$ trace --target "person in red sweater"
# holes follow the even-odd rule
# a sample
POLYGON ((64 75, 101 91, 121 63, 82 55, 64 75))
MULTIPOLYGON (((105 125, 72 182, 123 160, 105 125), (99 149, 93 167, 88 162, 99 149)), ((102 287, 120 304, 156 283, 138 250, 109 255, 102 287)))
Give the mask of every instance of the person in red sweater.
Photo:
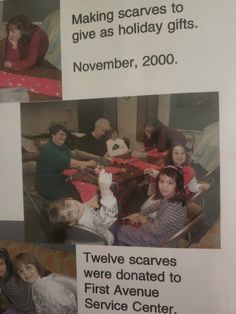
POLYGON ((159 119, 152 119, 148 121, 147 121, 144 132, 144 146, 146 150, 157 148, 157 150, 161 152, 169 150, 173 144, 177 142, 182 144, 184 145, 186 144, 186 140, 184 135, 178 130, 173 128, 170 128, 162 123, 159 119))
POLYGON ((32 23, 28 18, 23 15, 19 15, 11 19, 8 23, 7 30, 8 28, 8 36, 6 42, 5 60, 4 65, 6 67, 18 71, 31 68, 31 67, 40 65, 47 51, 49 44, 48 36, 42 29, 32 23))

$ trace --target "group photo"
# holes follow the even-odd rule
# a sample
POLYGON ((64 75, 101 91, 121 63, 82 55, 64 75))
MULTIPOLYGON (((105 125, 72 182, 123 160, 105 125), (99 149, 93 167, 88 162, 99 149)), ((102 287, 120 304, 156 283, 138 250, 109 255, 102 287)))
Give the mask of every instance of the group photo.
POLYGON ((21 103, 21 131, 24 209, 25 240, 31 242, 45 242, 113 245, 122 246, 220 248, 220 175, 219 152, 219 101, 217 92, 138 96, 53 102, 38 102, 33 104, 21 103))

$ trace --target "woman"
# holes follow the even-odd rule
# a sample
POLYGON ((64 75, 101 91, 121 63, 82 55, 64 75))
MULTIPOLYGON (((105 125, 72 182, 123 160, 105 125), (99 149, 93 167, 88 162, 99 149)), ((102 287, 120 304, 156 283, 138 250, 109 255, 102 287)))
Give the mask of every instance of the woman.
POLYGON ((28 18, 23 15, 19 15, 11 19, 8 23, 7 29, 8 31, 8 35, 6 43, 6 49, 4 67, 19 71, 30 68, 34 66, 39 66, 44 58, 48 48, 49 44, 48 37, 46 33, 40 28, 32 23, 28 18))

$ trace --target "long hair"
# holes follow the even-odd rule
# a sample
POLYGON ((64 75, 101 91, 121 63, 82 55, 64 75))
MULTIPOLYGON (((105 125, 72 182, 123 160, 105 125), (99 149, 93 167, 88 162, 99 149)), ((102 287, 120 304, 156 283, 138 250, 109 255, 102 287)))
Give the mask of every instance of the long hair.
POLYGON ((175 180, 176 184, 176 191, 175 195, 171 198, 170 197, 169 201, 174 202, 181 202, 183 206, 184 204, 185 206, 186 202, 184 190, 184 186, 182 170, 180 168, 170 165, 161 169, 156 181, 156 186, 157 192, 155 196, 155 199, 158 199, 163 198, 160 192, 159 187, 159 182, 162 175, 165 175, 175 180))
POLYGON ((0 280, 2 281, 3 281, 3 282, 8 280, 13 274, 13 264, 10 256, 8 252, 5 248, 0 248, 0 259, 4 260, 4 261, 6 265, 6 270, 7 268, 6 276, 0 280))
POLYGON ((173 158, 173 151, 175 147, 179 146, 183 148, 185 152, 186 158, 185 163, 184 161, 183 165, 188 165, 189 163, 189 157, 188 152, 186 146, 180 143, 174 143, 168 151, 165 161, 165 165, 167 166, 168 165, 174 165, 173 158))
POLYGON ((20 31, 21 35, 19 42, 23 45, 24 45, 28 44, 31 40, 33 34, 36 28, 36 27, 28 18, 23 15, 19 15, 14 17, 9 21, 7 26, 8 32, 14 27, 18 29, 20 31))
POLYGON ((24 252, 17 254, 14 260, 14 267, 17 274, 20 269, 20 267, 23 263, 23 265, 27 265, 31 264, 35 266, 38 272, 40 277, 45 277, 52 273, 44 267, 35 257, 34 255, 24 252))

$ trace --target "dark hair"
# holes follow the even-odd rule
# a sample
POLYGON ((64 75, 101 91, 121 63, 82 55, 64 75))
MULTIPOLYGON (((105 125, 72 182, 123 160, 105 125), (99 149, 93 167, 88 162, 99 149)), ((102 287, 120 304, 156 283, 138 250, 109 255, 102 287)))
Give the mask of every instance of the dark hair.
POLYGON ((49 134, 51 139, 52 137, 52 135, 55 135, 60 131, 66 132, 65 133, 68 137, 69 132, 66 127, 60 124, 55 124, 50 127, 49 128, 49 134))
POLYGON ((111 128, 109 131, 108 136, 111 137, 113 132, 116 132, 119 136, 119 132, 118 128, 111 128))
POLYGON ((24 252, 17 254, 14 260, 14 264, 16 273, 18 272, 20 268, 20 264, 24 264, 26 265, 31 264, 35 266, 38 272, 40 277, 44 277, 47 276, 52 273, 51 272, 42 266, 42 264, 36 259, 34 255, 24 252))
POLYGON ((0 280, 2 281, 7 281, 13 274, 13 266, 10 255, 9 255, 8 251, 4 248, 0 248, 0 259, 4 260, 4 261, 6 265, 7 272, 5 277, 0 280))
POLYGON ((145 127, 151 127, 155 129, 165 126, 166 125, 159 120, 160 119, 154 118, 153 119, 147 120, 146 125, 145 123, 145 127))
POLYGON ((175 180, 176 184, 176 191, 175 195, 168 201, 175 202, 181 202, 183 206, 184 205, 186 204, 184 189, 183 174, 181 169, 177 167, 170 165, 161 169, 156 181, 156 186, 157 192, 155 196, 155 199, 159 199, 163 197, 162 196, 159 189, 159 185, 160 177, 163 175, 165 175, 175 180))
POLYGON ((36 28, 36 27, 28 18, 23 15, 19 15, 14 17, 9 21, 7 26, 8 32, 9 33, 13 26, 17 28, 20 31, 21 35, 19 42, 23 45, 24 45, 28 44, 31 40, 33 34, 36 28))
POLYGON ((165 165, 167 166, 168 165, 174 165, 173 159, 172 154, 173 156, 173 151, 176 146, 179 146, 183 148, 185 152, 186 156, 186 159, 184 163, 182 164, 185 165, 189 164, 189 160, 188 153, 186 146, 181 143, 174 143, 168 151, 165 161, 165 165))

